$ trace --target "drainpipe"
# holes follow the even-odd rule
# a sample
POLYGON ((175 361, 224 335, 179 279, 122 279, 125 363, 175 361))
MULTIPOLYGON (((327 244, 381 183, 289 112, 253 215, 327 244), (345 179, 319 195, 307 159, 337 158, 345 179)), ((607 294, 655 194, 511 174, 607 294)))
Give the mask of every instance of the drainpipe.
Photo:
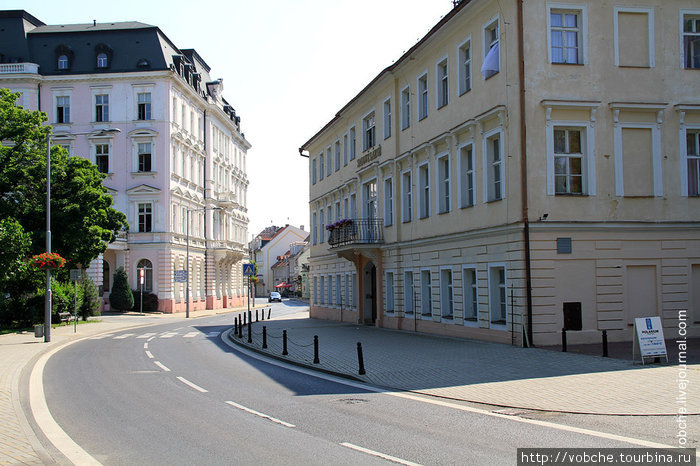
POLYGON ((533 344, 532 309, 532 289, 531 258, 528 203, 527 166, 527 154, 525 92, 524 47, 523 0, 516 0, 517 8, 518 50, 519 88, 520 126, 521 177, 521 188, 522 210, 525 256, 526 288, 527 312, 527 336, 530 344, 533 344))
MULTIPOLYGON (((209 252, 207 246, 207 240, 206 236, 207 228, 207 218, 206 205, 207 191, 206 187, 207 165, 207 117, 206 109, 203 110, 203 140, 205 159, 203 166, 203 195, 205 208, 203 218, 203 222, 205 246, 204 265, 204 275, 205 305, 206 306, 208 287, 208 260, 209 252)), ((186 265, 189 272, 189 264, 186 265)))

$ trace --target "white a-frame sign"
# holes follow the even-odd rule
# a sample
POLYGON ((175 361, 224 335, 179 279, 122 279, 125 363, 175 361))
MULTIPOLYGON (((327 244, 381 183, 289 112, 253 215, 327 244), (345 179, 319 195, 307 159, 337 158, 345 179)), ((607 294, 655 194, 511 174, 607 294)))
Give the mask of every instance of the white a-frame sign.
POLYGON ((638 346, 642 364, 645 364, 645 358, 650 358, 665 357, 668 363, 668 356, 664 338, 662 324, 659 316, 651 317, 635 318, 634 327, 633 352, 633 360, 635 360, 638 346))

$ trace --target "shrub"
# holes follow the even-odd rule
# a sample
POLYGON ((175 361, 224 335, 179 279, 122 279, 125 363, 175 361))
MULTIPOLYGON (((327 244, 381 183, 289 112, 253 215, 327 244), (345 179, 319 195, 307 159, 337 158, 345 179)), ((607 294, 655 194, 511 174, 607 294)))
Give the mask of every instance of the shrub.
POLYGON ((85 321, 90 316, 99 315, 100 298, 99 296, 97 287, 93 281, 86 276, 84 273, 78 284, 79 290, 82 290, 83 299, 81 304, 78 309, 80 317, 85 321))
POLYGON ((123 267, 119 267, 115 272, 113 278, 113 284, 109 299, 111 308, 120 311, 126 311, 132 309, 134 305, 134 296, 128 284, 128 277, 126 272, 123 267))
MULTIPOLYGON (((157 295, 149 292, 143 292, 143 312, 157 312, 158 310, 159 299, 158 299, 157 295)), ((140 305, 141 292, 137 290, 132 291, 134 298, 134 305, 131 311, 140 312, 141 310, 140 305)))

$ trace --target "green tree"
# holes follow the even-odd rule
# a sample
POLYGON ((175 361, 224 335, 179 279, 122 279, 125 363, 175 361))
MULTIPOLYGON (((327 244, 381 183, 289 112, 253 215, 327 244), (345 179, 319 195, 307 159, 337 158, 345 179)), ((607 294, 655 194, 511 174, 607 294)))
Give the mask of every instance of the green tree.
POLYGON ((97 287, 93 281, 86 276, 84 273, 78 284, 79 290, 82 290, 82 301, 78 311, 79 314, 84 321, 90 316, 99 315, 100 298, 99 296, 97 287))
MULTIPOLYGON (((67 259, 68 263, 65 270, 81 265, 85 267, 101 253, 105 251, 108 242, 115 241, 117 231, 129 229, 125 215, 111 207, 112 200, 102 182, 104 175, 87 159, 80 157, 70 157, 62 147, 51 147, 51 211, 52 249, 67 259)), ((46 113, 26 110, 15 104, 20 94, 11 92, 7 89, 0 89, 0 140, 10 141, 14 144, 0 146, 0 218, 14 217, 31 236, 33 253, 45 252, 46 186, 46 140, 51 127, 42 125, 47 120, 46 113)))
POLYGON ((134 297, 128 283, 128 277, 126 272, 123 267, 119 267, 115 272, 113 278, 113 284, 109 299, 111 308, 121 311, 126 311, 132 309, 134 305, 134 297))

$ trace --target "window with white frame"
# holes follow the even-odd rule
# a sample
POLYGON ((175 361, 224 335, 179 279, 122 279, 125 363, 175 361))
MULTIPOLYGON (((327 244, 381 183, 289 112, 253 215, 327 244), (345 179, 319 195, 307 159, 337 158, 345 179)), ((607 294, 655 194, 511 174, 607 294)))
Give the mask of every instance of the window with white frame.
POLYGON ((473 206, 475 203, 475 178, 473 145, 469 144, 460 147, 458 151, 459 152, 460 174, 460 206, 461 208, 473 206))
POLYGON ((351 127, 349 131, 350 155, 350 160, 354 160, 356 157, 356 131, 355 127, 351 127))
POLYGON ((427 72, 418 78, 418 120, 422 120, 428 116, 428 77, 427 72))
POLYGON ((336 201, 335 204, 335 218, 334 216, 335 221, 339 221, 341 218, 341 205, 340 201, 336 201))
POLYGON ((345 276, 345 282, 344 295, 345 297, 344 302, 346 306, 347 307, 350 303, 350 296, 351 282, 350 284, 351 279, 351 275, 346 273, 345 276))
POLYGON ((421 301, 421 315, 426 316, 432 316, 432 300, 431 277, 431 272, 428 268, 427 270, 421 270, 420 273, 421 301))
POLYGON ((348 152, 349 154, 348 147, 348 135, 346 134, 344 135, 343 136, 343 166, 347 166, 348 164, 348 152))
POLYGON ((153 208, 151 203, 140 203, 137 205, 138 213, 138 232, 152 232, 153 208))
POLYGON ((501 133, 498 131, 484 138, 484 142, 485 146, 484 151, 485 165, 485 196, 486 202, 489 202, 503 199, 504 195, 504 169, 501 138, 501 133))
POLYGON ((340 154, 341 156, 340 147, 340 142, 339 140, 334 143, 335 168, 335 171, 338 171, 340 168, 340 154))
POLYGON ((95 95, 95 122, 105 122, 109 121, 109 95, 104 94, 95 95))
POLYGON ((469 39, 459 46, 458 53, 458 70, 459 94, 461 95, 471 90, 472 84, 472 65, 471 44, 471 40, 469 39))
POLYGON ((410 126, 411 115, 410 102, 410 88, 406 86, 401 92, 401 125, 402 131, 410 126))
POLYGON ((319 180, 323 180, 324 178, 324 171, 325 173, 324 166, 324 155, 323 151, 321 151, 318 157, 319 163, 319 180))
POLYGON ((332 167, 333 163, 331 151, 331 147, 329 145, 326 150, 326 176, 330 176, 332 173, 332 167))
POLYGON ((614 57, 616 66, 643 67, 655 67, 654 22, 654 8, 636 8, 614 7, 614 57))
POLYGON ((335 302, 337 306, 342 306, 343 303, 342 300, 341 290, 342 292, 341 283, 341 275, 337 273, 336 277, 336 281, 335 290, 336 300, 335 302))
POLYGON ((685 156, 687 161, 687 196, 700 196, 700 129, 696 129, 694 130, 686 130, 686 152, 685 156))
POLYGON ((137 266, 137 270, 143 270, 144 276, 144 280, 143 285, 139 285, 139 289, 141 289, 145 292, 153 292, 153 267, 151 261, 143 259, 138 262, 137 266))
MULTIPOLYGON (((330 205, 328 205, 327 208, 327 218, 326 216, 327 225, 330 225, 332 222, 332 210, 330 205)), ((327 227, 325 233, 327 242, 330 238, 330 231, 327 227)))
POLYGON ((419 218, 427 218, 430 214, 430 187, 429 164, 426 163, 418 167, 418 179, 419 201, 419 218))
POLYGON ((447 56, 442 61, 437 64, 436 71, 436 107, 440 108, 447 105, 449 97, 448 62, 447 56))
POLYGON ((95 144, 95 163, 99 171, 106 174, 109 173, 109 144, 95 144))
POLYGON ((325 226, 325 217, 324 208, 321 208, 319 212, 319 220, 320 224, 319 231, 319 243, 321 243, 325 242, 326 229, 325 226))
POLYGON ((152 144, 148 142, 144 143, 138 143, 138 151, 137 155, 138 163, 138 172, 151 172, 152 164, 152 144))
POLYGON ((402 173, 401 180, 401 193, 402 215, 402 222, 406 223, 412 221, 412 180, 411 171, 407 171, 402 173))
POLYGON ((683 54, 681 66, 686 69, 700 69, 700 10, 686 13, 685 11, 681 11, 682 31, 681 39, 682 41, 682 52, 683 54))
POLYGON ((333 279, 332 275, 329 275, 328 278, 327 299, 328 306, 329 305, 333 304, 333 279))
POLYGON ((364 117, 362 121, 363 139, 363 152, 375 146, 376 142, 375 124, 375 116, 374 112, 372 112, 365 117, 364 117))
POLYGON ((500 72, 500 65, 499 20, 495 19, 483 28, 483 42, 484 46, 483 53, 484 58, 481 70, 482 75, 485 80, 500 72))
POLYGON ((441 157, 437 158, 438 207, 438 213, 446 213, 451 210, 450 187, 450 162, 449 153, 441 157))
POLYGON ((583 48, 584 42, 584 10, 580 9, 574 9, 550 7, 549 12, 549 18, 550 62, 560 64, 584 64, 584 52, 583 48))
POLYGON ((58 56, 57 63, 57 68, 60 70, 65 70, 69 68, 69 60, 67 55, 63 54, 58 56))
POLYGON ((317 244, 317 213, 313 211, 312 216, 312 244, 317 244))
POLYGON ((491 266, 489 269, 489 300, 490 320, 492 325, 506 325, 507 321, 507 304, 506 275, 504 266, 491 266))
POLYGON ((363 214, 366 219, 377 219, 377 181, 378 180, 374 179, 364 184, 363 185, 363 193, 364 207, 363 214))
POLYGON ((478 294, 476 268, 472 267, 467 267, 462 270, 463 303, 464 313, 464 322, 477 322, 478 318, 478 294))
POLYGON ((351 219, 355 219, 357 218, 356 203, 356 194, 351 192, 350 197, 350 203, 349 201, 350 207, 350 217, 351 219))
POLYGON ((70 96, 57 96, 56 99, 56 123, 71 123, 70 114, 70 96))
POLYGON ((325 304, 325 276, 321 276, 320 279, 320 284, 319 293, 320 299, 319 304, 325 304))
POLYGON ((319 296, 318 291, 319 293, 319 289, 318 287, 319 283, 318 277, 314 277, 313 280, 313 298, 314 304, 319 304, 318 298, 319 296))
POLYGON ((414 301, 415 297, 414 294, 413 271, 404 271, 403 286, 403 302, 404 314, 413 314, 414 310, 414 301))
POLYGON ((384 139, 391 137, 392 112, 391 111, 391 99, 389 98, 383 102, 383 131, 384 139))
POLYGON ((317 180, 317 160, 313 158, 311 163, 312 165, 312 174, 311 178, 312 180, 312 184, 316 184, 317 180))
POLYGON ((108 66, 108 57, 106 53, 99 53, 96 57, 96 64, 97 68, 107 68, 108 66))
POLYGON ((384 196, 383 209, 384 222, 384 226, 389 226, 393 224, 393 178, 386 178, 384 181, 383 192, 384 196))
POLYGON ((350 218, 349 205, 349 201, 347 197, 343 199, 343 217, 346 218, 350 218))
POLYGON ((584 182, 583 178, 584 168, 584 154, 583 145, 585 130, 582 128, 558 127, 553 127, 554 147, 554 162, 555 194, 559 195, 566 194, 584 194, 584 182))
POLYGON ((386 296, 386 309, 385 307, 386 312, 393 313, 395 309, 394 298, 394 272, 386 272, 385 276, 386 296))
POLYGON ((137 120, 151 120, 151 92, 146 92, 144 93, 137 93, 137 120))
POLYGON ((452 269, 440 269, 440 295, 441 315, 443 319, 453 319, 454 315, 454 307, 453 290, 452 273, 452 269))

